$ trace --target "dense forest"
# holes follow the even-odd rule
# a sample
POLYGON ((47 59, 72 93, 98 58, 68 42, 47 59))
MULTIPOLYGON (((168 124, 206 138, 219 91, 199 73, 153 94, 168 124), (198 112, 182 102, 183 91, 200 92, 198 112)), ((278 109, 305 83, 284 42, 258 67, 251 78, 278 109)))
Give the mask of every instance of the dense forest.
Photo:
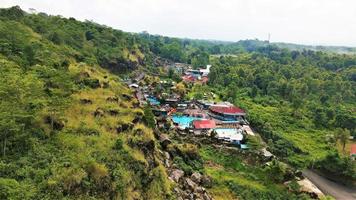
MULTIPOLYGON (((152 126, 152 113, 148 110, 140 108, 131 91, 123 83, 123 79, 142 69, 156 72, 157 58, 190 64, 196 68, 210 63, 214 66, 209 77, 208 89, 217 93, 221 99, 230 101, 248 111, 250 123, 262 136, 271 151, 293 167, 303 168, 312 166, 326 172, 330 172, 350 180, 356 180, 356 165, 343 152, 349 135, 356 135, 356 100, 356 56, 309 50, 288 50, 277 45, 255 40, 240 41, 236 43, 173 38, 143 33, 128 33, 89 21, 82 22, 75 19, 49 15, 45 13, 29 14, 16 7, 0 10, 0 146, 1 153, 0 166, 0 199, 7 199, 176 199, 171 191, 173 187, 161 162, 162 154, 152 126), (341 143, 341 150, 336 148, 341 143)), ((178 162, 189 171, 193 169, 205 170, 218 177, 228 177, 226 183, 218 178, 214 184, 223 185, 236 193, 240 198, 291 199, 302 199, 280 187, 282 178, 271 183, 270 171, 244 165, 239 162, 242 158, 234 154, 217 152, 209 147, 176 146, 177 152, 184 154, 178 162), (204 168, 201 160, 214 161, 230 170, 217 172, 212 168, 204 168), (231 170, 241 171, 240 178, 248 177, 241 187, 231 170), (191 151, 200 159, 195 160, 185 155, 184 151, 191 151)))
MULTIPOLYGON (((223 91, 221 95, 226 99, 234 102, 250 111, 250 119, 255 128, 259 130, 267 140, 271 140, 271 148, 277 153, 296 165, 307 165, 311 162, 320 161, 320 166, 327 167, 321 160, 330 152, 335 151, 336 134, 355 135, 355 82, 354 78, 356 66, 347 66, 343 65, 352 58, 323 55, 317 58, 311 57, 318 54, 312 53, 310 57, 303 55, 294 59, 290 56, 293 52, 284 51, 278 52, 272 52, 278 56, 270 56, 263 53, 244 53, 234 57, 215 57, 214 66, 209 84, 219 91, 223 91), (328 68, 330 63, 341 67, 335 71, 328 68), (330 62, 325 63, 328 58, 330 62)), ((353 171, 344 171, 349 175, 354 176, 353 171)))

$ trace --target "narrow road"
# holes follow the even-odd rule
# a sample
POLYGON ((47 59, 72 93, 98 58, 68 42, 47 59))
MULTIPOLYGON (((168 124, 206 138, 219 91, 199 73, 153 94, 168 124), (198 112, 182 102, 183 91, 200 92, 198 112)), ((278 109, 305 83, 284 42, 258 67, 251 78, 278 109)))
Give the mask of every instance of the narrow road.
POLYGON ((332 196, 337 200, 356 200, 356 189, 353 189, 345 186, 341 184, 337 183, 317 174, 314 172, 310 170, 303 170, 303 175, 308 178, 311 182, 319 188, 324 194, 332 196))

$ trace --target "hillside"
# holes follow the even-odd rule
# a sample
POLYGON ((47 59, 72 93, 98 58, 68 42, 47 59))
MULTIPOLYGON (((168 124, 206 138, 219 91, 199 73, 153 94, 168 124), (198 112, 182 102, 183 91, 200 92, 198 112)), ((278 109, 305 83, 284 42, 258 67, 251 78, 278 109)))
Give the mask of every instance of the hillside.
POLYGON ((29 14, 16 7, 0 10, 0 147, 1 151, 0 170, 0 199, 174 199, 181 198, 198 199, 310 199, 313 195, 300 191, 298 170, 309 167, 341 177, 348 184, 355 182, 356 167, 342 147, 353 142, 346 137, 355 134, 355 98, 356 56, 304 50, 298 51, 281 48, 275 45, 260 45, 255 41, 241 41, 237 43, 225 43, 164 37, 145 33, 128 33, 88 21, 82 22, 72 18, 68 19, 43 13, 29 14), (167 118, 154 117, 151 103, 143 101, 126 83, 136 82, 138 88, 147 88, 159 97, 166 93, 181 96, 182 101, 210 100, 217 101, 228 101, 246 110, 249 123, 259 134, 244 139, 249 149, 243 150, 216 141, 214 137, 198 137, 180 133, 167 118), (195 69, 208 64, 213 65, 206 84, 184 82, 178 73, 170 68, 175 63, 191 66, 195 69), (265 161, 260 150, 265 147, 278 157, 272 161, 265 161), (169 128, 155 126, 160 121, 164 121, 169 128), (139 81, 136 75, 144 75, 139 81))
MULTIPOLYGON (((56 17, 29 16, 17 8, 1 10, 0 33, 1 42, 0 71, 0 118, 1 136, 0 199, 61 199, 65 198, 82 199, 96 198, 103 199, 166 199, 171 197, 171 185, 168 181, 166 172, 160 161, 161 157, 152 130, 144 125, 144 117, 143 110, 137 106, 137 102, 129 88, 124 85, 119 77, 100 67, 99 63, 110 69, 121 72, 138 66, 141 58, 139 47, 126 45, 126 40, 133 39, 133 35, 116 42, 124 45, 101 54, 99 49, 90 48, 97 41, 78 44, 79 38, 70 41, 63 35, 63 40, 58 38, 50 25, 59 24, 49 20, 61 20, 63 25, 78 30, 86 24, 56 17), (31 28, 35 27, 41 27, 41 33, 31 28)), ((108 39, 101 39, 100 43, 104 49, 108 39)), ((71 34, 69 30, 58 34, 71 34)), ((104 28, 108 35, 111 29, 104 28)))

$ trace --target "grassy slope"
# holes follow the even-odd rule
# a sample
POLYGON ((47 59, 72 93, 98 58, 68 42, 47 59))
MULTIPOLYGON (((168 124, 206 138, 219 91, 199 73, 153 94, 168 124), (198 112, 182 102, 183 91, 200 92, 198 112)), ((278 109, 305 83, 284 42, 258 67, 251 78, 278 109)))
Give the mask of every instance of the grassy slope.
MULTIPOLYGON (((6 62, 16 65, 24 66, 28 64, 22 54, 23 46, 36 44, 37 48, 34 54, 34 62, 44 66, 28 67, 22 69, 24 74, 32 74, 36 69, 58 71, 52 66, 65 60, 72 62, 67 70, 62 70, 66 78, 59 82, 76 85, 71 95, 65 99, 64 110, 59 113, 64 124, 64 128, 59 131, 52 131, 50 125, 46 123, 44 119, 49 113, 50 105, 45 105, 36 116, 36 123, 33 128, 34 135, 27 136, 26 142, 32 145, 24 154, 16 154, 0 161, 0 169, 1 195, 14 199, 88 199, 92 198, 139 199, 165 199, 170 198, 171 188, 165 170, 158 160, 160 156, 158 152, 159 145, 155 145, 148 156, 143 152, 140 146, 134 143, 155 141, 152 130, 139 123, 129 130, 118 133, 116 129, 118 125, 131 123, 137 117, 142 117, 143 111, 139 108, 134 108, 136 101, 127 87, 123 85, 119 77, 114 75, 98 66, 90 66, 83 63, 77 64, 71 55, 79 53, 65 45, 56 45, 37 33, 27 26, 18 22, 5 20, 0 22, 1 44, 3 48, 0 57, 6 62), (101 86, 97 88, 90 87, 76 83, 77 78, 86 73, 90 79, 99 80, 101 86), (95 117, 93 113, 99 108, 105 112, 103 117, 95 117), (10 41, 17 49, 13 50, 5 45, 10 41), (117 102, 107 101, 108 96, 118 98, 117 102), (81 99, 91 100, 91 104, 81 104, 81 99), (109 111, 114 111, 118 114, 110 115, 109 111), (149 162, 154 162, 154 166, 149 166, 149 162), (132 97, 130 101, 124 95, 132 97), (104 83, 108 84, 108 87, 103 87, 104 83), (141 131, 145 134, 135 134, 141 131)), ((144 56, 138 49, 134 56, 126 50, 126 56, 133 61, 138 61, 137 56, 144 56)), ((38 80, 43 85, 56 80, 50 78, 43 77, 38 80)), ((44 95, 40 101, 47 101, 49 97, 44 95)))
POLYGON ((212 188, 209 189, 214 198, 219 199, 261 199, 265 198, 269 199, 288 198, 298 198, 292 194, 287 192, 286 188, 281 184, 276 184, 270 181, 266 173, 261 165, 253 161, 253 158, 248 158, 239 153, 226 150, 219 150, 215 148, 207 146, 203 146, 200 150, 200 154, 204 161, 204 170, 208 175, 212 177, 214 183, 212 188))
MULTIPOLYGON (((33 148, 28 154, 21 157, 17 160, 9 161, 8 165, 14 167, 16 173, 11 176, 24 177, 16 181, 25 188, 28 198, 65 198, 74 199, 107 198, 113 195, 118 199, 165 199, 170 192, 170 187, 165 170, 159 162, 155 168, 149 170, 147 157, 140 148, 127 144, 133 137, 137 140, 146 140, 142 136, 133 136, 135 130, 139 129, 144 131, 147 140, 155 140, 151 130, 140 124, 135 125, 133 130, 117 133, 116 128, 118 124, 129 123, 138 115, 142 115, 142 110, 133 108, 136 99, 129 101, 122 98, 122 94, 132 95, 130 91, 120 83, 118 77, 111 75, 107 71, 82 65, 72 64, 69 69, 71 74, 90 72, 90 76, 99 79, 101 83, 105 80, 109 80, 110 87, 97 89, 85 88, 81 89, 73 94, 63 116, 66 122, 64 129, 56 133, 51 132, 48 124, 40 122, 39 127, 48 132, 49 138, 44 140, 33 138, 33 148), (98 107, 105 109, 118 110, 119 114, 113 117, 106 113, 102 117, 95 117, 93 114, 98 107), (106 98, 115 96, 120 98, 118 102, 108 102, 106 98), (81 104, 80 99, 91 99, 92 104, 81 104), (117 141, 122 141, 122 147, 116 148, 117 141), (143 185, 145 178, 151 179, 143 185)), ((155 148, 152 153, 156 154, 155 148)))
POLYGON ((303 155, 298 155, 294 154, 293 156, 288 158, 290 161, 297 162, 297 164, 304 164, 314 160, 319 160, 325 157, 329 148, 325 142, 325 135, 333 133, 325 130, 316 130, 312 128, 311 122, 307 119, 303 119, 297 124, 292 124, 295 122, 289 121, 292 111, 285 107, 264 106, 260 104, 254 102, 246 98, 242 98, 236 104, 241 105, 247 109, 251 118, 258 114, 263 121, 268 122, 276 133, 283 138, 293 143, 297 147, 301 150, 303 155))

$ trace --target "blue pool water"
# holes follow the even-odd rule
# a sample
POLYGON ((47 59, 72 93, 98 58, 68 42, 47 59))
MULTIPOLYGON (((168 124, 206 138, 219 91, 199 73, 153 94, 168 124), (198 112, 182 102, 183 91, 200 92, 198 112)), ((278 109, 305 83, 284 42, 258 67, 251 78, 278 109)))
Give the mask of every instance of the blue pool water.
POLYGON ((172 116, 172 119, 174 123, 177 123, 180 128, 185 129, 187 127, 189 127, 192 122, 193 121, 197 119, 202 119, 200 118, 195 117, 183 116, 178 116, 174 115, 176 116, 172 116))
POLYGON ((147 97, 147 99, 151 105, 160 105, 160 103, 156 98, 152 97, 147 97))

